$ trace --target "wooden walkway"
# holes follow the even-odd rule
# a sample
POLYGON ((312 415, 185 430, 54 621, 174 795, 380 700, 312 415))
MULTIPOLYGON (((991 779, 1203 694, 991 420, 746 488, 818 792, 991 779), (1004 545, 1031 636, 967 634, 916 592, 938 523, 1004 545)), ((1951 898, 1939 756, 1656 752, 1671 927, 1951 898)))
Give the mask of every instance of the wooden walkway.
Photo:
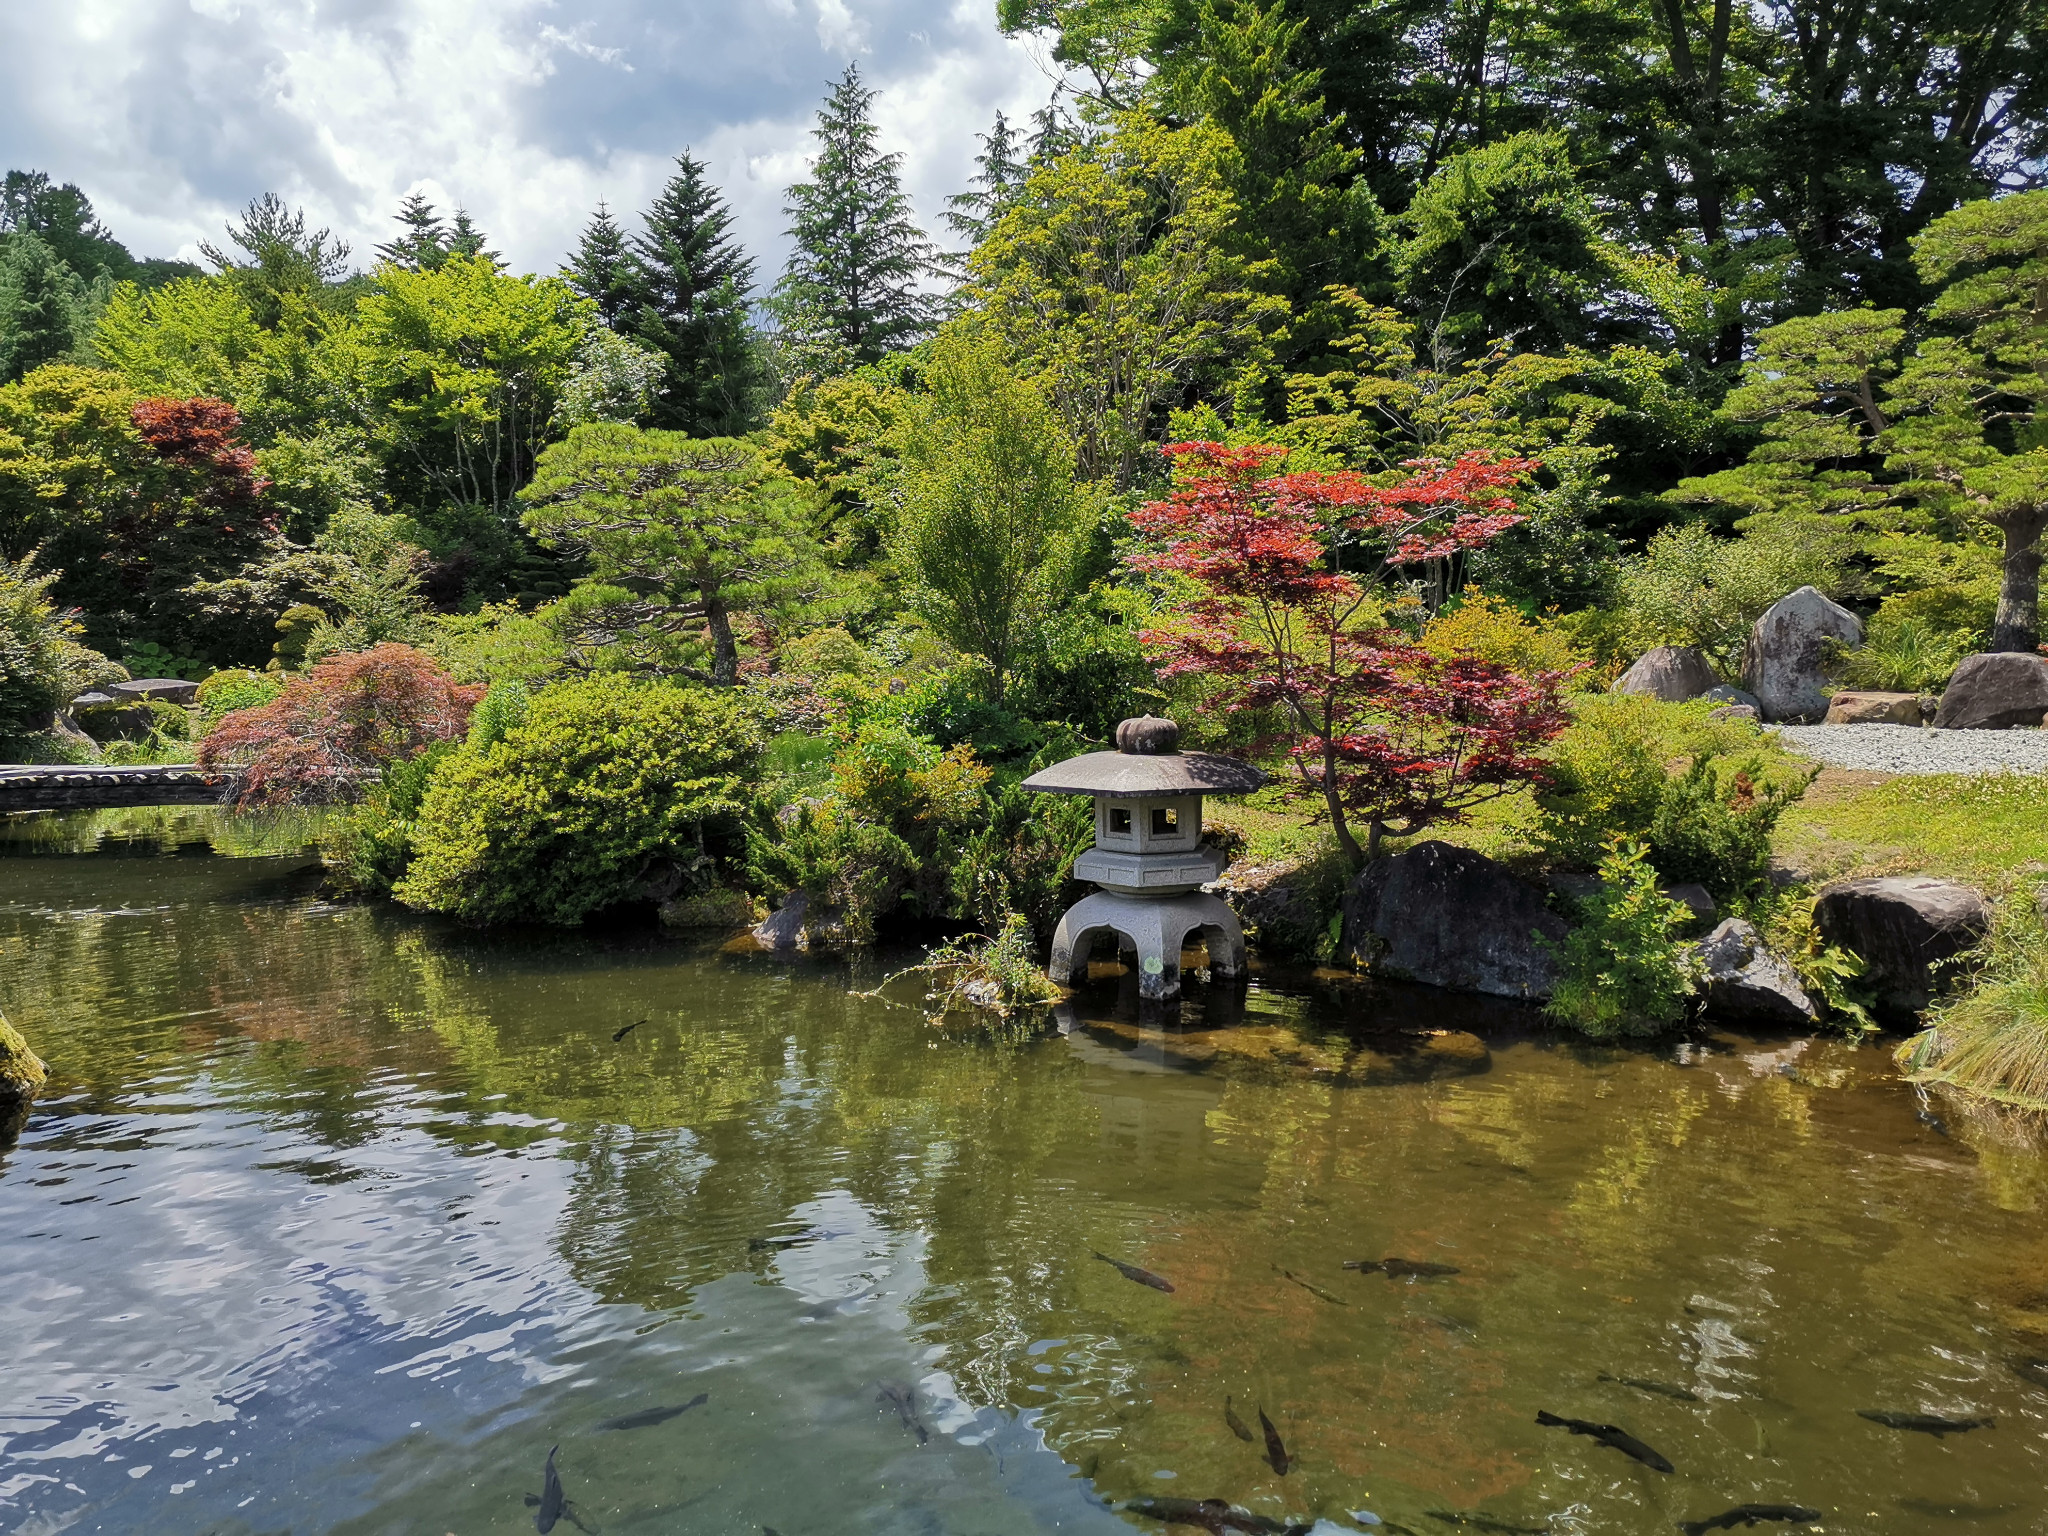
POLYGON ((230 786, 229 775, 202 773, 195 764, 124 766, 0 766, 0 813, 170 805, 208 805, 221 804, 230 786))

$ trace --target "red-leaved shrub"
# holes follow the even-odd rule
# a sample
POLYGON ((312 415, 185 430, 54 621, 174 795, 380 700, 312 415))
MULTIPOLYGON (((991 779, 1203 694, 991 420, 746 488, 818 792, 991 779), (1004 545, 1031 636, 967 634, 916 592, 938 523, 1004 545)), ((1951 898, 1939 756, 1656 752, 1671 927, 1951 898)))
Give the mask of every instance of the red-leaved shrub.
POLYGON ((197 759, 202 769, 235 772, 235 800, 242 805, 316 804, 353 798, 390 763, 410 758, 435 742, 461 737, 484 688, 459 685, 429 657, 411 646, 388 642, 362 652, 334 655, 316 665, 309 674, 292 678, 273 702, 225 716, 199 744, 197 759))

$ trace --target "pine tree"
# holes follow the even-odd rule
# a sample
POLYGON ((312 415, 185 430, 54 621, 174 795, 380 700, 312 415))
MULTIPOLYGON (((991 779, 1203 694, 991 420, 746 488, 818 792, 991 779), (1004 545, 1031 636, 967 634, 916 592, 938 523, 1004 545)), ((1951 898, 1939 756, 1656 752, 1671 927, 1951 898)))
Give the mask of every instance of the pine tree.
POLYGON ((856 65, 850 65, 821 108, 813 135, 819 147, 810 181, 791 186, 785 206, 795 247, 770 303, 799 364, 820 368, 864 364, 916 342, 929 331, 939 307, 935 296, 922 290, 919 282, 936 269, 932 246, 915 222, 900 180, 901 155, 880 153, 870 108, 876 93, 862 85, 856 65))
POLYGON ((405 232, 397 240, 375 247, 375 254, 384 261, 415 271, 437 270, 445 258, 447 233, 439 214, 424 194, 416 192, 406 198, 395 218, 405 232))
POLYGON ((640 288, 624 232, 603 202, 583 232, 576 251, 561 273, 572 289, 595 305, 604 324, 614 330, 621 330, 626 316, 640 298, 640 288))
POLYGON ((474 225, 466 210, 458 208, 444 243, 443 261, 451 257, 475 258, 479 256, 490 261, 494 269, 503 270, 504 264, 497 252, 487 249, 485 243, 487 236, 474 225))
POLYGON ((1020 155, 1021 137, 999 110, 989 134, 978 136, 982 148, 976 159, 977 173, 971 180, 972 190, 950 197, 944 219, 951 230, 972 246, 979 243, 1017 195, 1031 168, 1027 160, 1020 155))
POLYGON ((79 279, 46 241, 32 232, 20 231, 7 235, 4 252, 0 252, 0 383, 13 383, 29 371, 71 352, 80 299, 79 279))
POLYGON ((709 436, 732 435, 749 429, 755 377, 755 348, 747 322, 748 297, 755 265, 733 237, 730 211, 720 191, 705 177, 706 166, 686 152, 677 158, 677 170, 644 216, 645 233, 628 241, 629 277, 635 292, 627 330, 668 359, 663 381, 652 412, 656 427, 709 436))

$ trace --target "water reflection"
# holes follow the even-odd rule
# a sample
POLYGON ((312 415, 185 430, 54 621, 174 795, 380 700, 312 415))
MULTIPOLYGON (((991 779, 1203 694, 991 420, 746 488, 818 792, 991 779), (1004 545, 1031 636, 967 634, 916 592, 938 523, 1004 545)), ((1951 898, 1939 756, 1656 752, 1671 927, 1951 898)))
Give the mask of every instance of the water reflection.
POLYGON ((185 858, 179 837, 224 841, 202 813, 178 812, 197 833, 46 829, 0 856, 0 999, 60 1078, 0 1173, 0 1326, 21 1343, 0 1392, 0 1510, 17 1530, 512 1530, 553 1443, 570 1497, 604 1530, 1127 1530, 1104 1500, 1217 1495, 1272 1516, 1357 1528, 1360 1509, 1419 1531, 1454 1529, 1430 1510, 1583 1533, 1668 1528, 1754 1499, 1824 1508, 1831 1531, 1898 1531, 1912 1504, 1981 1507, 1972 1530, 2039 1530, 2048 1390, 2011 1364, 2048 1355, 2048 1256, 2036 1153, 1923 1125, 1875 1049, 1725 1038, 1655 1054, 1556 1045, 1517 1013, 1309 975, 1192 997, 1178 1028, 1158 1028, 1106 979, 1045 1037, 930 1030, 915 1011, 850 994, 848 975, 638 933, 482 936, 321 901, 296 830, 185 858), (1536 1426, 1538 1409, 1623 1426, 1677 1464, 1668 1477, 1589 1440, 1536 1426), (1936 1440, 1859 1420, 1859 1408, 1995 1417, 1995 1429, 1936 1440), (1223 1402, 1269 1415, 1291 1458, 1285 1476, 1224 1423, 1223 1402), (1341 1269, 1392 1254, 1456 1268, 1428 1279, 1341 1269), (597 1425, 703 1394, 702 1407, 638 1430, 597 1425), (1168 1277, 1171 1294, 1128 1280, 1095 1251, 1168 1277))

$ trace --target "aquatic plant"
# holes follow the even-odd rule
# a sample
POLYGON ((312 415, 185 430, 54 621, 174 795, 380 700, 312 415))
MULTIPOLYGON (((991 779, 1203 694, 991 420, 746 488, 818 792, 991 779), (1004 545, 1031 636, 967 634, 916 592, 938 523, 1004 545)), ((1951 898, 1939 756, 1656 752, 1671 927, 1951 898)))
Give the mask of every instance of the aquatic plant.
POLYGON ((924 999, 928 1016, 935 1021, 949 1014, 977 1010, 1007 1017, 1014 1012, 1045 1006, 1060 1000, 1063 991, 1049 979, 1037 956, 1029 923, 1021 914, 1011 914, 993 936, 977 933, 953 940, 932 950, 923 962, 894 974, 865 996, 879 996, 889 983, 914 974, 927 977, 931 984, 924 999))

